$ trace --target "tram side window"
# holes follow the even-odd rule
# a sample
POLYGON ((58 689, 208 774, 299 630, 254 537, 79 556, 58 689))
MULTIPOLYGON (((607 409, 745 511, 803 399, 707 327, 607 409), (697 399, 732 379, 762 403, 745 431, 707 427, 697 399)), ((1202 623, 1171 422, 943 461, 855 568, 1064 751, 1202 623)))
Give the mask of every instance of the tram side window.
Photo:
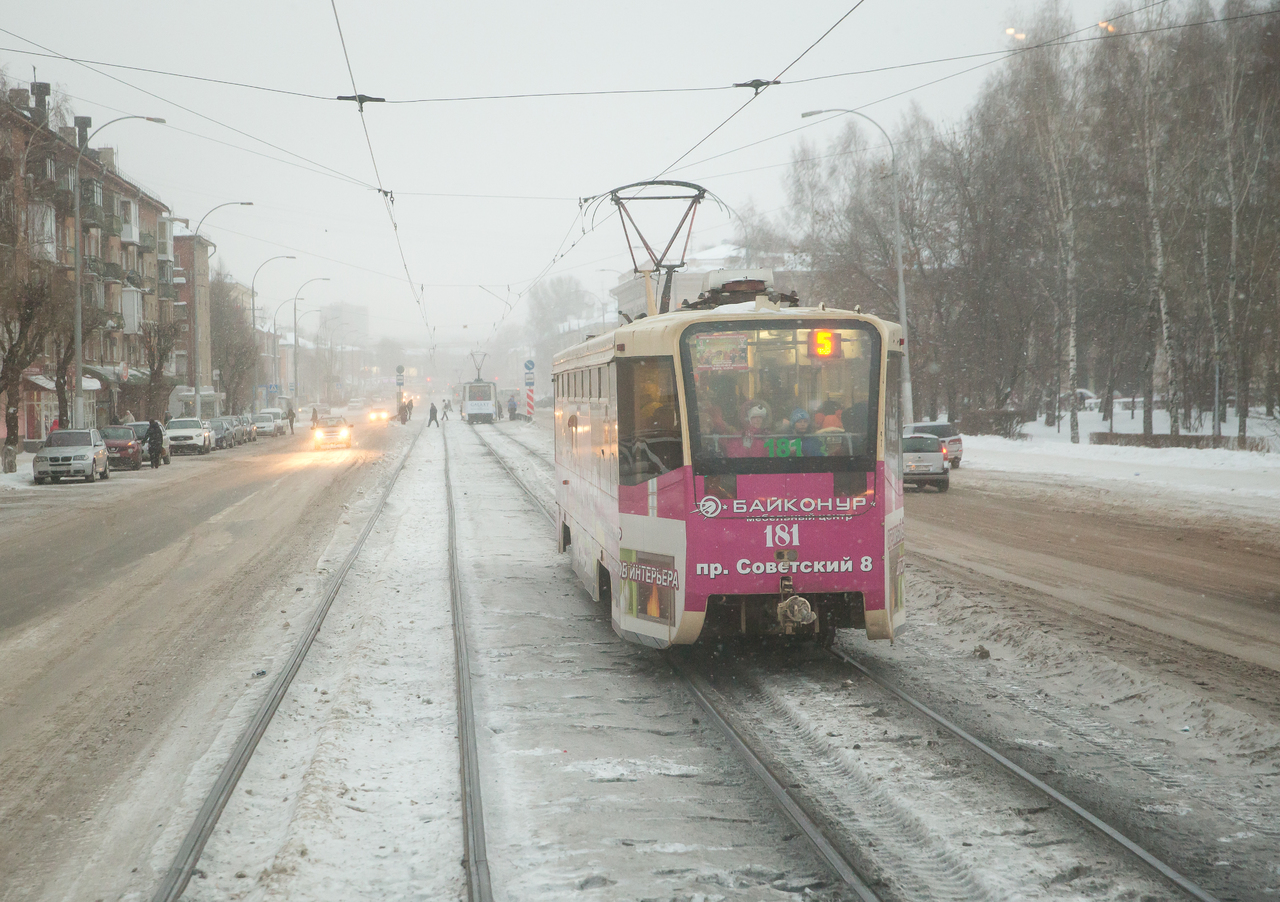
POLYGON ((655 357, 623 359, 617 362, 619 483, 625 485, 637 485, 684 465, 680 410, 676 387, 673 358, 655 357))

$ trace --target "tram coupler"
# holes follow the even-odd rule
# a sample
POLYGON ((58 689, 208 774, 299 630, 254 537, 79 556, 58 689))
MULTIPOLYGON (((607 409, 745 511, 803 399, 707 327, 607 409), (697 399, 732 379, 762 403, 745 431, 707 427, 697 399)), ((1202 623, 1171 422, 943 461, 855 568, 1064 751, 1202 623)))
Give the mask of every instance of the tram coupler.
POLYGON ((818 617, 807 600, 799 595, 794 594, 792 577, 788 574, 780 577, 780 601, 776 610, 776 615, 780 626, 785 634, 789 635, 795 632, 797 626, 806 626, 813 623, 818 617))

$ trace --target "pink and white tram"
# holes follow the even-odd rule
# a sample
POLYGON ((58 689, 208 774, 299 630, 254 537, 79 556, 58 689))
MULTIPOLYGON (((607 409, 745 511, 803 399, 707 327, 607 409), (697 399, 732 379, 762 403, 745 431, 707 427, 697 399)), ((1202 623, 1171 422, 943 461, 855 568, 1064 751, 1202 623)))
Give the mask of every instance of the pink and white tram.
POLYGON ((875 317, 846 311, 780 306, 764 298, 710 309, 683 309, 638 320, 560 353, 553 362, 559 549, 570 552, 574 569, 595 598, 611 602, 613 627, 624 639, 656 647, 692 643, 703 637, 792 634, 830 642, 837 628, 863 628, 870 639, 891 639, 904 622, 900 396, 901 328, 875 317))

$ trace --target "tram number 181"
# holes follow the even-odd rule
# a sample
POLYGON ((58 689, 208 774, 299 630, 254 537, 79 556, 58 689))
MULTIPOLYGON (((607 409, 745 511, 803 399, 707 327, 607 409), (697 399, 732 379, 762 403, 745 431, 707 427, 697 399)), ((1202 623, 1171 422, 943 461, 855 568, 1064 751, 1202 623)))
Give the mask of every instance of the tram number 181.
POLYGON ((797 547, 800 542, 799 537, 798 524, 789 525, 783 524, 766 525, 765 532, 766 547, 784 547, 788 546, 797 547))

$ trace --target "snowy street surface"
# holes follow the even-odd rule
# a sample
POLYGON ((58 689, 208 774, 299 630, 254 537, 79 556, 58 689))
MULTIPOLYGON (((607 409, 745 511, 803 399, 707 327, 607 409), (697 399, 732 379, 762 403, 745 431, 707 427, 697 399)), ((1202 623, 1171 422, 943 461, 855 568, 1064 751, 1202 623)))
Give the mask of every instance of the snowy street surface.
MULTIPOLYGON (((468 427, 448 423, 458 507, 461 575, 471 644, 489 861, 497 898, 515 900, 673 898, 784 900, 830 879, 714 730, 697 722, 697 711, 660 655, 618 642, 606 618, 572 582, 564 559, 555 554, 551 527, 485 452, 468 427)), ((322 632, 323 647, 312 651, 225 812, 187 898, 315 899, 463 898, 462 845, 449 604, 442 434, 424 432, 389 501, 390 521, 376 530, 322 632)), ((808 898, 839 898, 821 890, 808 898)))
MULTIPOLYGON (((46 555, 36 577, 19 567, 20 594, 0 607, 0 873, 0 900, 148 899, 228 753, 414 434, 418 439, 375 527, 209 842, 186 899, 465 899, 443 431, 412 424, 364 433, 357 449, 316 454, 286 442, 234 458, 194 459, 182 474, 96 494, 0 492, 0 534, 15 554, 46 555), (105 540, 78 524, 77 504, 117 518, 118 530, 105 540), (85 544, 82 567, 40 547, 55 533, 85 544), (24 530, 21 509, 38 509, 41 527, 24 530)), ((908 492, 908 630, 891 646, 844 633, 838 647, 1077 800, 1222 899, 1264 900, 1280 894, 1280 521, 1277 455, 1090 447, 970 437, 948 493, 908 492)), ((544 502, 555 497, 547 424, 448 424, 490 866, 498 899, 788 900, 841 898, 824 868, 696 706, 660 653, 621 642, 555 550, 553 528, 482 445, 482 435, 544 502)), ((1175 890, 850 668, 817 649, 727 643, 682 652, 710 681, 732 718, 844 842, 886 899, 1180 899, 1175 890)))
POLYGON ((160 470, 114 473, 109 481, 0 491, 0 791, 0 900, 149 899, 227 753, 294 643, 325 582, 324 554, 341 559, 362 524, 361 513, 386 479, 417 426, 359 430, 355 448, 313 452, 302 433, 200 457, 182 457, 160 470))

